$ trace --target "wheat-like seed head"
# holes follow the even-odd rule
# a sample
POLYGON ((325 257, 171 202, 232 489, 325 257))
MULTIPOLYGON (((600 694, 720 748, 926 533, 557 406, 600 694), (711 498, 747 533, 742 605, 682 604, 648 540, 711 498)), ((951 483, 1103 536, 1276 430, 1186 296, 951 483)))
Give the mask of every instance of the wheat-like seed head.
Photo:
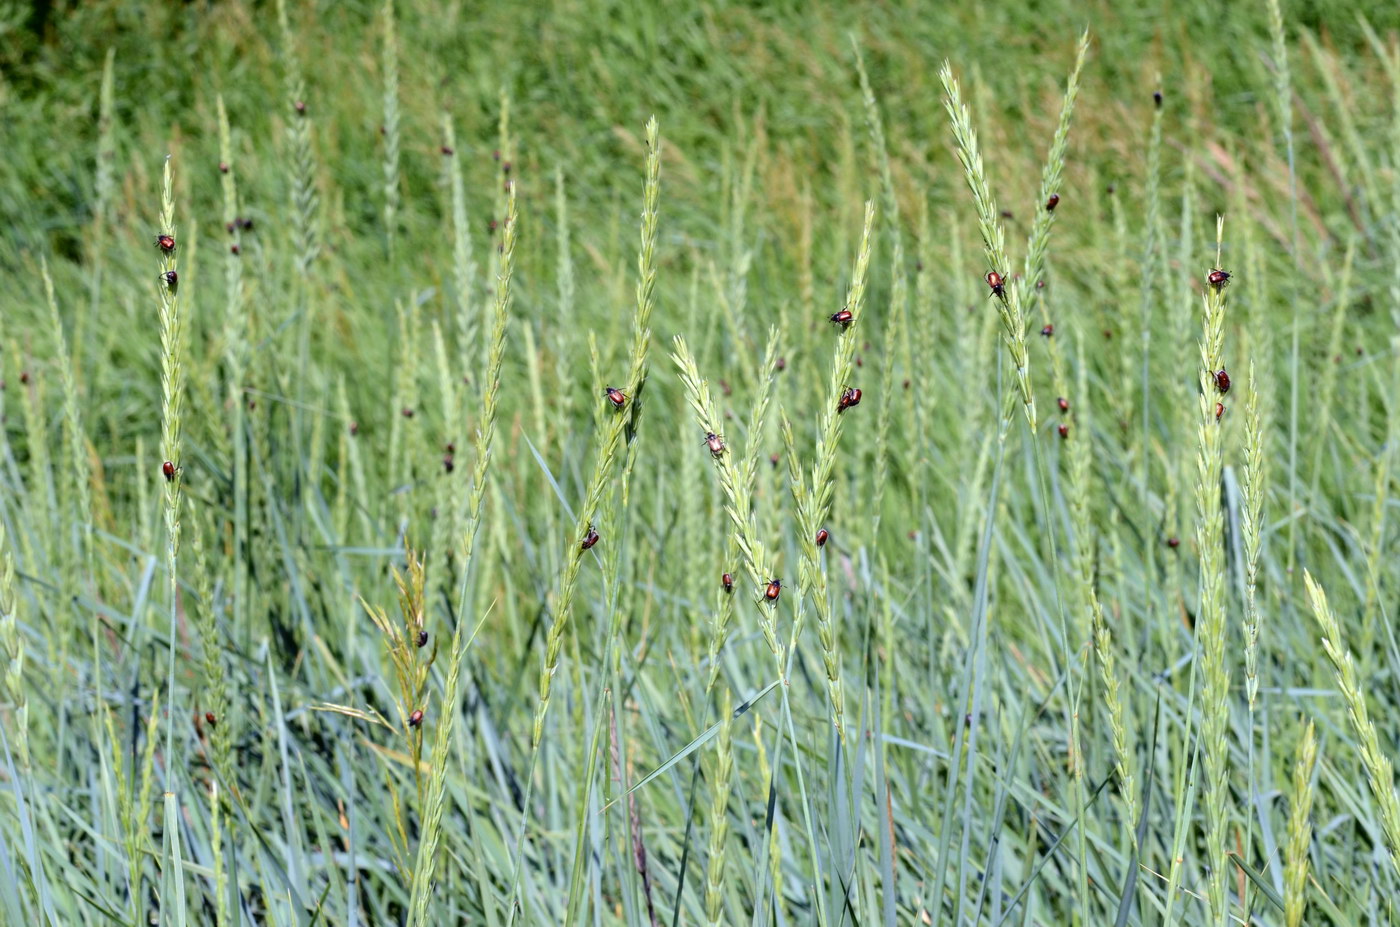
POLYGON ((1310 816, 1315 793, 1314 773, 1317 751, 1314 724, 1310 719, 1304 727, 1297 748, 1292 783, 1288 824, 1288 839, 1285 854, 1284 889, 1285 924, 1289 927, 1301 927, 1306 907, 1306 892, 1309 855, 1312 832, 1310 816))

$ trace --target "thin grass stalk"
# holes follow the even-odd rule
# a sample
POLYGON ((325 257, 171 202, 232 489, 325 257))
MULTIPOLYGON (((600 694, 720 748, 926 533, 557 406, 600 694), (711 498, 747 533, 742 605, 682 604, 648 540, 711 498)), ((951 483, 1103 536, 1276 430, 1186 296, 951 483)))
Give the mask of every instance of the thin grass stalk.
POLYGON ((212 714, 209 733, 211 765, 217 774, 213 782, 223 781, 230 789, 236 786, 236 773, 232 760, 232 725, 228 713, 229 699, 226 673, 223 662, 221 639, 218 628, 213 588, 204 543, 205 527, 200 525, 193 498, 186 496, 185 503, 194 525, 190 533, 192 551, 195 563, 193 614, 202 660, 200 667, 200 704, 194 706, 197 715, 212 714))
POLYGON ((1027 242, 1025 280, 1029 289, 1027 305, 1031 308, 1044 303, 1042 295, 1049 241, 1056 217, 1055 207, 1050 206, 1051 197, 1059 197, 1063 184, 1063 173, 1073 112, 1079 89, 1079 81, 1089 47, 1089 33, 1087 28, 1081 35, 1077 48, 1075 62, 1068 79, 1057 125, 1042 173, 1038 202, 1032 229, 1027 242))
MULTIPOLYGON (((558 316, 562 319, 573 318, 575 309, 575 286, 570 227, 564 172, 562 166, 555 169, 555 213, 557 244, 556 275, 558 316)), ((553 325, 552 329, 554 340, 553 346, 556 378, 558 384, 565 387, 573 381, 571 375, 573 325, 553 325)), ((576 406, 574 389, 562 388, 558 397, 560 421, 573 421, 576 406)))
MULTIPOLYGON (((1121 683, 1112 634, 1099 599, 1095 574, 1095 543, 1089 492, 1092 476, 1092 429, 1087 418, 1088 402, 1083 402, 1072 419, 1079 436, 1069 443, 1069 504, 1074 534, 1074 558, 1080 594, 1079 612, 1089 618, 1087 629, 1081 619, 1074 627, 1075 639, 1092 638, 1104 690, 1104 702, 1108 711, 1115 761, 1114 768, 1118 781, 1118 794, 1123 806, 1124 827, 1137 850, 1135 826, 1138 818, 1135 751, 1130 737, 1127 710, 1121 695, 1121 683)), ((1087 396, 1087 365, 1081 353, 1077 394, 1087 396)))
MULTIPOLYGON (((306 99, 307 89, 302 73, 294 32, 287 13, 286 0, 277 0, 277 15, 281 40, 279 51, 283 71, 284 91, 288 97, 289 115, 285 143, 287 147, 288 187, 291 203, 291 223, 294 268, 289 318, 297 323, 297 371, 309 370, 311 337, 314 321, 310 298, 310 276, 321 249, 319 226, 319 196, 315 181, 316 165, 312 145, 310 110, 306 99)), ((295 461, 303 461, 302 431, 306 401, 304 376, 288 377, 284 370, 277 374, 285 386, 289 378, 296 381, 292 391, 297 404, 292 414, 295 461)), ((265 426, 268 419, 265 413, 260 419, 265 426)))
MULTIPOLYGON (((39 573, 42 566, 54 561, 57 552, 52 549, 52 539, 58 536, 58 531, 52 529, 58 516, 58 503, 47 423, 45 378, 27 370, 16 339, 11 342, 12 368, 20 370, 21 400, 25 445, 29 455, 25 500, 30 513, 31 524, 43 529, 21 532, 19 536, 26 572, 39 573)), ((56 662, 61 635, 49 635, 49 659, 56 662)))
POLYGON ((217 95, 216 104, 219 131, 221 186, 225 227, 230 230, 230 245, 225 257, 226 302, 224 320, 225 359, 228 395, 231 406, 233 501, 233 620, 235 628, 245 628, 249 590, 249 565, 247 404, 244 388, 244 378, 249 350, 247 314, 244 305, 243 260, 241 253, 241 229, 238 222, 239 206, 231 132, 222 95, 217 95))
MULTIPOLYGON (((1393 266, 1389 290, 1393 331, 1391 338, 1390 388, 1384 399, 1386 414, 1386 441, 1375 454, 1372 510, 1370 516, 1371 529, 1367 551, 1366 590, 1362 613, 1360 654, 1363 661, 1369 659, 1372 650, 1380 593, 1382 550, 1395 449, 1400 440, 1400 402, 1395 389, 1400 385, 1400 223, 1391 222, 1389 238, 1389 258, 1393 266)), ((1396 150, 1400 154, 1400 79, 1397 79, 1396 150)), ((1400 171, 1394 178, 1393 203, 1400 210, 1400 171)))
POLYGON ((711 806, 709 810, 710 833, 706 867, 705 911, 708 927, 720 927, 724 922, 724 876, 728 830, 728 807, 733 773, 732 730, 733 713, 731 693, 726 689, 721 697, 720 708, 721 727, 717 737, 713 777, 711 806))
MULTIPOLYGON (((742 555, 741 561, 750 582, 750 599, 755 602, 759 627, 774 659, 779 676, 785 679, 784 648, 778 636, 776 609, 764 598, 764 591, 773 575, 773 560, 762 540, 754 510, 752 489, 755 469, 745 463, 735 464, 730 446, 726 442, 720 454, 711 454, 724 499, 725 509, 731 523, 733 541, 742 555)), ((677 335, 673 341, 672 360, 677 366, 687 399, 699 427, 706 434, 715 434, 721 418, 712 398, 708 382, 701 375, 684 337, 677 335)), ((716 648, 716 630, 712 634, 711 647, 716 648)), ((750 433, 750 443, 756 443, 758 435, 750 433)), ((746 455, 746 460, 754 456, 752 447, 746 455)), ((717 675, 717 669, 712 667, 711 676, 717 675)), ((744 595, 736 589, 735 595, 744 595)))
POLYGON ((1304 727, 1297 748, 1292 781, 1292 789, 1289 799, 1288 839, 1285 854, 1284 889, 1283 898, 1286 927, 1302 927, 1307 902, 1306 893, 1312 830, 1310 816, 1316 789, 1314 774, 1317 752, 1314 724, 1310 719, 1304 727))
POLYGON ((115 130, 115 46, 109 46, 105 56, 99 95, 93 195, 93 224, 88 252, 90 268, 89 281, 89 303, 85 311, 80 305, 73 324, 74 361, 80 380, 88 318, 97 316, 102 296, 102 283, 105 266, 105 253, 112 226, 112 208, 116 155, 115 130))
MULTIPOLYGON (((759 381, 746 432, 747 444, 739 465, 735 483, 736 494, 732 497, 726 492, 726 510, 732 513, 740 509, 736 502, 755 498, 758 463, 762 447, 761 438, 764 431, 776 376, 776 360, 779 343, 779 329, 771 326, 764 356, 764 375, 759 381)), ((734 612, 734 595, 720 584, 717 594, 718 598, 706 655, 710 666, 705 691, 707 701, 718 679, 720 668, 720 656, 726 640, 729 622, 734 612)), ((743 551, 739 531, 727 532, 725 572, 731 572, 743 551)), ((703 381, 692 397, 691 392, 693 380, 687 379, 687 389, 693 405, 698 401, 701 406, 708 404, 707 388, 703 381)), ((756 542, 755 535, 750 535, 751 544, 756 542)), ((703 427, 713 418, 700 422, 703 427)), ((736 530, 740 522, 735 521, 736 530)))
MULTIPOLYGON (((1216 384, 1216 372, 1223 367, 1226 287, 1209 285, 1205 294, 1199 371, 1198 478, 1196 487, 1197 537, 1200 560, 1200 600, 1196 628, 1202 663, 1202 725, 1205 813, 1204 834, 1209 871, 1208 898, 1212 922, 1222 927, 1228 923, 1227 877, 1230 873, 1226 839, 1229 822, 1229 669, 1226 662, 1225 572, 1221 491, 1224 411, 1216 384)), ((1224 218, 1217 218, 1217 266, 1223 233, 1224 218)))
POLYGON ((1324 589, 1304 569, 1304 581, 1311 608, 1322 633, 1322 646, 1334 668, 1340 693, 1347 706, 1352 731, 1358 741, 1357 750, 1368 777, 1368 782, 1379 813, 1381 828, 1393 868, 1400 875, 1400 802, 1395 793, 1393 762, 1382 752, 1377 727, 1369 717, 1366 701, 1351 653, 1346 647, 1339 624, 1329 605, 1324 589))
MULTIPOLYGON (((1298 218, 1298 195, 1293 126, 1293 103, 1286 37, 1280 0, 1268 0, 1274 83, 1274 100, 1283 136, 1288 170, 1291 242, 1291 255, 1296 267, 1301 261, 1298 218)), ((1296 294, 1289 299, 1292 311, 1291 330, 1288 465, 1288 496, 1289 502, 1287 572, 1292 575, 1297 553, 1296 543, 1298 494, 1297 469, 1299 381, 1302 375, 1300 364, 1301 306, 1296 294)))
POLYGON ((633 338, 630 354, 630 370, 626 382, 627 409, 619 411, 606 423, 598 456, 568 549, 554 618, 548 633, 539 683, 539 696, 532 730, 531 751, 538 751, 564 632, 570 617, 579 570, 586 552, 581 545, 598 516, 598 510, 608 489, 620 455, 623 438, 634 431, 647 374, 647 350, 651 340, 650 320, 654 305, 660 156, 658 127, 654 118, 647 123, 647 158, 633 338))
MULTIPOLYGON (((826 403, 818 419, 816 458, 806 481, 792 487, 800 528, 798 544, 802 557, 799 567, 799 598, 811 597, 816 613, 819 640, 822 648, 833 724, 843 744, 845 740, 843 691, 839 634, 816 539, 817 533, 829 516, 835 492, 835 471, 845 412, 840 404, 844 392, 850 385, 857 337, 866 305, 867 278, 873 245, 876 208, 873 201, 867 201, 860 246, 854 262, 851 281, 844 304, 853 315, 852 323, 842 327, 826 393, 826 403)), ((796 618, 787 657, 790 662, 802 629, 796 618)), ((784 419, 785 440, 792 430, 784 419)))
MULTIPOLYGON (((1194 425, 1191 400, 1196 389, 1191 351, 1194 322, 1192 280, 1188 273, 1168 273, 1180 280, 1178 293, 1164 293, 1172 345, 1170 382, 1172 389, 1164 401, 1171 442, 1184 442, 1194 425)), ((1165 470, 1166 484, 1162 535, 1159 541, 1180 545, 1184 515, 1184 474, 1190 461, 1184 454, 1169 454, 1165 470)), ((1179 267, 1192 267, 1198 244, 1195 240, 1194 224, 1193 161, 1186 160, 1185 190, 1181 198, 1180 238, 1178 255, 1179 267)), ((1175 620, 1182 613, 1184 563, 1178 547, 1165 557, 1167 616, 1175 620)))
POLYGON ((465 385, 475 388, 473 375, 477 365, 469 350, 477 345, 479 328, 479 313, 475 295, 478 270, 473 253, 465 186, 457 153, 457 142, 454 123, 449 115, 443 114, 444 162, 450 185, 453 249, 454 316, 460 374, 465 385))
POLYGON ((1254 363, 1251 359, 1245 397, 1245 440, 1244 491, 1245 504, 1242 516, 1242 534, 1245 557, 1245 663, 1247 698, 1252 719, 1256 706, 1259 686, 1258 675, 1259 612, 1257 597, 1259 562, 1263 538, 1264 515, 1263 508, 1267 490, 1268 469, 1264 459, 1265 435, 1254 363))
POLYGON ((977 136, 968 107, 963 103, 960 88, 946 59, 940 69, 940 78, 945 93, 944 104, 951 121, 958 155, 976 206, 986 259, 991 266, 989 270, 999 274, 1006 280, 996 297, 1003 337, 1019 389, 1026 419, 1032 431, 1036 429, 1037 419, 1025 333, 1025 319, 1021 292, 1024 281, 1014 279, 1005 247, 1005 234, 996 201, 987 178, 977 136))
POLYGON ((173 770, 177 767, 174 740, 175 665, 177 656, 178 601, 179 589, 178 557, 181 525, 180 518, 182 476, 181 453, 181 416, 183 397, 182 317, 180 311, 181 287, 168 285, 169 275, 177 273, 178 238, 175 227, 172 159, 165 158, 160 233, 171 238, 177 245, 168 250, 160 249, 159 320, 161 347, 162 425, 162 447, 164 462, 160 466, 171 471, 164 477, 164 506, 166 534, 166 565, 170 614, 168 700, 170 705, 166 755, 166 789, 173 788, 173 770))
MULTIPOLYGON (((84 574, 90 572, 91 493, 89 464, 79 405, 78 389, 75 377, 76 359, 70 355, 53 283, 46 260, 41 260, 41 275, 49 312, 59 370, 64 412, 63 423, 64 451, 61 470, 60 516, 64 540, 56 552, 60 573, 61 593, 55 609, 55 622, 66 640, 72 631, 68 617, 81 590, 84 574)), ((94 614, 92 631, 94 647, 98 631, 94 614)))
POLYGON ((461 563, 456 616, 441 703, 443 707, 434 740, 423 808, 420 838, 412 876, 407 927, 422 927, 426 924, 437 859, 452 733, 458 713, 460 678, 466 645, 468 582, 486 488, 499 402, 500 382, 512 296, 512 280, 518 229, 517 200, 513 184, 508 202, 499 270, 496 280, 492 330, 480 420, 475 443, 476 458, 467 506, 467 516, 459 548, 461 563))
POLYGON ((28 720, 29 704, 24 680, 25 640, 18 623, 18 600, 14 556, 6 534, 5 519, 0 518, 0 649, 3 649, 4 663, 2 680, 4 698, 11 706, 11 718, 7 726, 6 738, 13 745, 18 767, 26 771, 30 765, 29 730, 28 720))
POLYGON ((888 470, 889 433, 896 395, 894 386, 898 346, 903 345, 907 350, 910 343, 907 317, 908 279, 905 269, 905 248, 892 170, 880 111, 857 45, 855 55, 870 141, 880 172, 885 224, 891 247, 891 286, 889 311, 884 331, 884 349, 881 353, 879 406, 877 412, 876 439, 870 510, 871 514, 870 540, 873 544, 878 535, 888 470))
POLYGON ((1358 235, 1353 231, 1348 237, 1347 246, 1334 292, 1334 302, 1324 362, 1320 371, 1316 402, 1313 407, 1315 411, 1315 430, 1313 434, 1313 456, 1311 470, 1312 476, 1310 498, 1318 498, 1322 472, 1322 456, 1327 447, 1334 418, 1334 407, 1338 377, 1342 354, 1342 345, 1352 282, 1358 235))
POLYGON ((646 125, 647 152, 636 288, 636 302, 628 377, 624 380, 625 408, 612 410, 612 417, 605 421, 594 466, 564 558, 565 562, 553 619, 547 633, 538 686, 538 698, 532 726, 529 769, 517 843, 512 866, 510 924, 520 910, 520 868, 524 853, 524 829, 528 821, 533 780, 564 636, 571 615, 580 569, 587 550, 582 546, 599 517, 600 508, 611 490, 614 472, 624 451, 623 441, 635 437, 648 370, 647 356, 651 338, 650 320, 655 304, 656 260, 659 197, 660 143, 658 122, 653 116, 646 125))

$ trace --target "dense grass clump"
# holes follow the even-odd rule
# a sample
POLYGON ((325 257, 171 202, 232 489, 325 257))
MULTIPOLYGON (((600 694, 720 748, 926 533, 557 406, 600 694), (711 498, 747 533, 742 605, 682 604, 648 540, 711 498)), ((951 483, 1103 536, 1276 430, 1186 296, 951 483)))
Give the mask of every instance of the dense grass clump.
POLYGON ((0 89, 7 143, 0 179, 0 924, 427 925, 1388 924, 1400 915, 1400 826, 1395 482, 1400 441, 1400 17, 1390 3, 1328 11, 1307 3, 1039 6, 552 3, 147 4, 114 0, 1 13, 0 89))

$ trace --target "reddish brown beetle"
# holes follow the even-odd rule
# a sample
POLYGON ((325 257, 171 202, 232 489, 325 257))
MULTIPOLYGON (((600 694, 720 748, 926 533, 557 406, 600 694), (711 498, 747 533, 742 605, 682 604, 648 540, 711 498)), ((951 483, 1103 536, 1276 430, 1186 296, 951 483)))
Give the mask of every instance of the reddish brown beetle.
POLYGON ((622 389, 611 386, 605 387, 604 394, 614 407, 619 409, 623 407, 627 401, 627 397, 625 393, 622 389))
POLYGON ((816 534, 816 545, 823 548, 828 541, 830 536, 828 530, 823 527, 816 534))
POLYGON ((587 551, 599 542, 599 535, 592 525, 590 525, 586 535, 581 544, 581 550, 587 551))
POLYGON ((1069 431, 1069 425, 1066 423, 1062 423, 1057 426, 1057 431, 1061 439, 1067 439, 1069 431))
POLYGON ((718 458, 724 453, 726 446, 723 441, 722 437, 712 432, 708 432, 705 437, 705 442, 712 456, 718 458))
POLYGON ((1214 379, 1218 390, 1222 395, 1229 392, 1231 385, 1231 380, 1226 370, 1223 367, 1214 373, 1214 379))
POLYGON ((353 421, 350 422, 348 427, 349 433, 352 437, 358 435, 359 427, 358 422, 353 421))
POLYGON ((415 709, 410 715, 408 721, 409 726, 416 728, 421 726, 424 716, 424 712, 420 709, 415 709))
POLYGON ((778 599, 781 592, 782 582, 781 578, 774 578, 769 580, 765 588, 764 594, 764 598, 770 602, 774 602, 778 599))
POLYGON ((450 474, 454 471, 455 467, 454 455, 451 453, 446 453, 443 457, 443 465, 445 472, 450 474))
POLYGON ((1068 412, 1070 407, 1069 401, 1063 397, 1057 397, 1057 403, 1061 412, 1068 412))
POLYGON ((1041 336, 1048 338, 1053 336, 1054 332, 1054 328, 1053 324, 1047 324, 1040 331, 1041 336))
POLYGON ((1169 548, 1176 549, 1180 544, 1179 538, 1172 536, 1167 538, 1166 543, 1169 548))
POLYGON ((172 293, 176 291, 178 286, 178 274, 174 269, 161 274, 160 278, 172 293))
POLYGON ((862 391, 858 388, 846 388, 839 399, 837 411, 842 412, 849 408, 859 404, 862 397, 862 391))
POLYGON ((854 319, 853 313, 848 309, 843 309, 831 315, 829 319, 832 323, 836 324, 844 328, 850 325, 854 319))
POLYGON ((165 254, 172 254, 176 249, 176 244, 175 239, 171 236, 166 234, 156 235, 155 242, 158 248, 165 254))
POLYGON ((1225 411, 1225 407, 1223 403, 1217 402, 1215 408, 1215 417, 1217 421, 1221 419, 1225 411))
POLYGON ((727 572, 722 574, 722 584, 723 588, 726 593, 732 593, 734 581, 732 574, 727 572))
POLYGON ((1002 299, 1006 299, 1005 288, 1006 280, 1002 274, 995 270, 989 270, 985 276, 986 281, 991 289, 991 295, 1002 299))
POLYGON ((1207 279, 1209 284, 1217 290, 1221 289, 1228 284, 1232 275, 1220 268, 1213 268, 1208 275, 1207 279))
POLYGON ((1047 212, 1053 212, 1056 208, 1060 200, 1059 194, 1055 193, 1050 195, 1046 203, 1045 208, 1047 212))
POLYGON ((404 407, 401 411, 402 416, 405 418, 413 418, 415 413, 413 409, 409 407, 404 407))
POLYGON ((420 648, 424 647, 427 643, 429 639, 429 633, 425 630, 420 629, 416 638, 416 646, 420 648))
POLYGON ((162 472, 164 477, 168 482, 172 482, 180 471, 181 468, 177 467, 171 460, 165 460, 162 465, 162 472))

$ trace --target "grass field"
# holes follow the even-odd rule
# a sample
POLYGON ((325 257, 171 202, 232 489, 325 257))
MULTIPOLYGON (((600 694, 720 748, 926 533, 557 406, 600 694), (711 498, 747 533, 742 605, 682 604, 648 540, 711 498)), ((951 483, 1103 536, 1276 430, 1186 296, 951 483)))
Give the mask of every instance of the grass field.
POLYGON ((864 4, 566 1, 535 4, 97 1, 0 7, 0 665, 0 925, 1199 925, 1400 924, 1399 643, 1395 635, 1400 447, 1400 9, 1387 2, 864 4))

